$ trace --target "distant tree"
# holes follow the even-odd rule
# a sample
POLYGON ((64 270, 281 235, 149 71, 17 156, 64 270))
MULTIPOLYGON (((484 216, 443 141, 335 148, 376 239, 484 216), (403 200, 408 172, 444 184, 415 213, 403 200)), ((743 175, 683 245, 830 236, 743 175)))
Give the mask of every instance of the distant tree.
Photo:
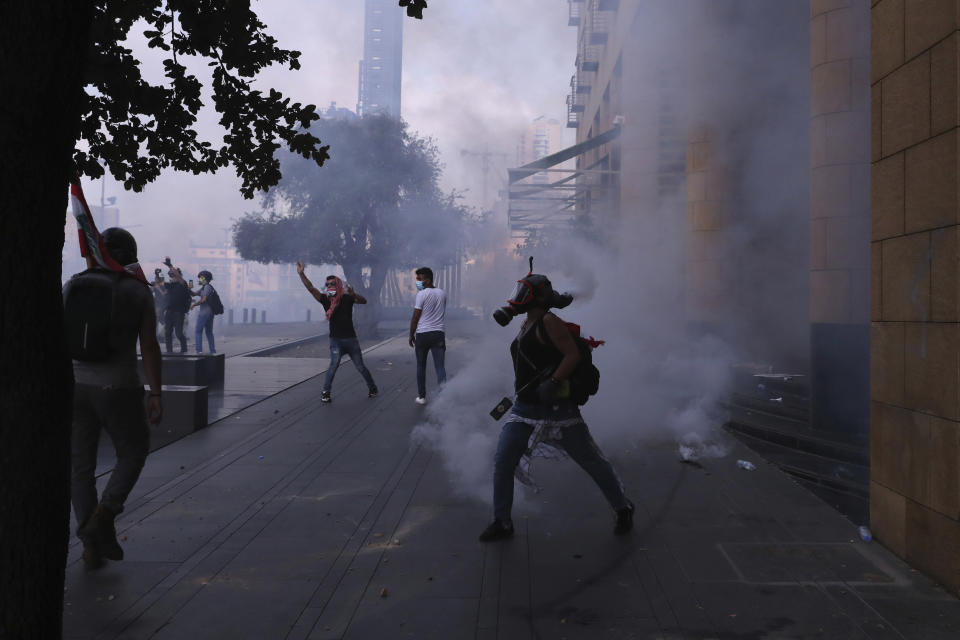
MULTIPOLYGON (((283 178, 264 198, 262 211, 245 215, 234 226, 234 243, 243 258, 265 262, 293 262, 300 259, 313 264, 340 264, 348 280, 376 306, 388 269, 413 266, 422 262, 438 266, 453 264, 463 249, 466 212, 454 196, 443 194, 438 185, 440 167, 437 150, 431 141, 410 133, 403 122, 380 114, 356 119, 332 119, 319 122, 312 127, 334 149, 322 170, 292 154, 284 154, 281 163, 283 178), (361 275, 365 269, 370 270, 367 283, 361 275)), ((375 310, 357 327, 369 331, 376 319, 375 310)))
MULTIPOLYGON (((0 465, 0 638, 56 638, 61 636, 64 570, 69 532, 70 432, 73 375, 65 343, 62 338, 61 261, 68 181, 76 172, 97 178, 106 168, 129 189, 139 190, 168 167, 200 174, 232 165, 240 176, 245 197, 276 183, 280 176, 274 153, 281 145, 319 165, 328 152, 305 127, 317 118, 313 107, 294 104, 275 91, 254 90, 251 83, 262 69, 274 63, 297 69, 299 53, 280 49, 250 8, 249 0, 96 0, 0 1, 0 84, 3 88, 0 128, 0 271, 0 465), (202 141, 194 125, 203 100, 202 83, 183 63, 190 59, 205 61, 212 71, 212 100, 226 132, 222 142, 202 141), (145 26, 149 46, 167 52, 162 83, 152 84, 141 76, 138 60, 124 44, 132 28, 145 26)), ((410 0, 407 13, 419 18, 426 2, 410 0)))

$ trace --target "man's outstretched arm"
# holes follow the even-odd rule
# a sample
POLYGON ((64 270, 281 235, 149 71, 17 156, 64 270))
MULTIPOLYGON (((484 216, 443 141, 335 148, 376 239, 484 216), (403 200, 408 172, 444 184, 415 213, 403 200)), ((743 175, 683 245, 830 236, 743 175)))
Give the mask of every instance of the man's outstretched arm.
POLYGON ((305 273, 305 264, 298 260, 296 264, 298 274, 301 281, 307 290, 311 293, 315 300, 322 303, 323 297, 320 291, 314 286, 305 273))

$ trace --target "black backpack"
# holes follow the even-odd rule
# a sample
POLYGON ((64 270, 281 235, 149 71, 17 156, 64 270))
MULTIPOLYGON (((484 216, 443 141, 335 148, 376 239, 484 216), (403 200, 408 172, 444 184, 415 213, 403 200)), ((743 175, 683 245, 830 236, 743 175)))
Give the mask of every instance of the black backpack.
POLYGON ((208 294, 206 298, 206 302, 210 307, 214 315, 220 315, 224 313, 224 307, 220 298, 216 290, 210 285, 206 285, 210 287, 211 293, 208 294))
POLYGON ((570 398, 579 405, 585 404, 591 396, 598 392, 600 375, 599 371, 592 361, 592 351, 594 347, 585 339, 580 336, 580 326, 570 323, 565 323, 569 330, 580 353, 580 361, 570 377, 570 398))
MULTIPOLYGON (((570 398, 578 405, 583 405, 588 401, 590 396, 594 395, 598 392, 600 375, 599 371, 592 361, 592 351, 594 347, 591 341, 598 346, 604 342, 584 339, 580 334, 580 326, 573 323, 564 322, 580 353, 580 359, 575 369, 569 378, 570 388, 570 398)), ((548 340, 550 339, 540 319, 537 332, 548 340)))
POLYGON ((117 286, 121 278, 131 276, 125 272, 117 272, 104 269, 90 269, 72 277, 69 283, 68 294, 64 301, 64 328, 71 356, 75 360, 96 362, 105 360, 111 355, 110 338, 113 332, 114 318, 114 297, 117 286))

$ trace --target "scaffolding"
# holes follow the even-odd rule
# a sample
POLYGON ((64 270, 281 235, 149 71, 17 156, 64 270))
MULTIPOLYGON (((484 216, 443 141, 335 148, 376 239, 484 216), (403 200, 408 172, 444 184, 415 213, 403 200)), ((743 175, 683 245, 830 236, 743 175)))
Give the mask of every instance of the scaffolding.
POLYGON ((512 238, 525 238, 532 232, 550 228, 569 227, 580 217, 588 215, 602 203, 609 203, 619 187, 618 170, 611 170, 608 153, 589 166, 569 169, 558 166, 591 150, 613 141, 620 135, 621 128, 617 125, 609 131, 523 166, 508 170, 509 183, 508 202, 508 224, 512 238), (534 182, 530 179, 540 175, 546 176, 546 182, 534 182))

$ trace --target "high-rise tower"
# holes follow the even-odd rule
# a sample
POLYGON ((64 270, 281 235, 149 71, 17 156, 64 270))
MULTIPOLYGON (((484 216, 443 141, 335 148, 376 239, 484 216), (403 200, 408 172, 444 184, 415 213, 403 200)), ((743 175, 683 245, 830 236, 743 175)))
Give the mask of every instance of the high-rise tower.
POLYGON ((364 56, 359 65, 359 86, 357 112, 360 116, 380 112, 399 119, 401 113, 402 26, 403 12, 398 11, 395 0, 365 0, 364 56))

